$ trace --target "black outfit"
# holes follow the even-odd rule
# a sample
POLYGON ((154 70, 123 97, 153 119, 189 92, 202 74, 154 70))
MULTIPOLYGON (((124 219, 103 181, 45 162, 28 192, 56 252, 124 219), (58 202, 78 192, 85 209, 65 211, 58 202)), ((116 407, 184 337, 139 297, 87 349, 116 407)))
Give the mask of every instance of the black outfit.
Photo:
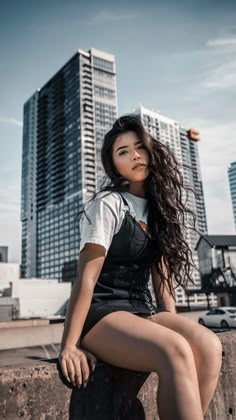
POLYGON ((138 314, 145 313, 150 314, 166 311, 153 305, 151 294, 148 288, 148 284, 153 260, 156 241, 152 240, 139 223, 130 213, 128 204, 124 197, 120 195, 126 207, 126 213, 119 232, 114 235, 103 266, 95 287, 91 305, 81 334, 81 340, 89 330, 101 319, 106 315, 112 312, 119 311, 126 311, 138 314))

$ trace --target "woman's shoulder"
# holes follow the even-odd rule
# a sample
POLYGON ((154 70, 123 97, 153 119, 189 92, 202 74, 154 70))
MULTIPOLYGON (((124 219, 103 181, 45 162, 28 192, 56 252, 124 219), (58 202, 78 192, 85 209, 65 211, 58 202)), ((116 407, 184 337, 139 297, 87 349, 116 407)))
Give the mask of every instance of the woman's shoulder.
POLYGON ((109 207, 110 210, 115 212, 118 213, 123 210, 123 202, 121 196, 122 195, 118 192, 112 191, 102 191, 98 193, 95 199, 96 201, 96 199, 100 201, 108 207, 109 207))
POLYGON ((105 205, 106 207, 110 209, 111 212, 116 214, 117 215, 121 213, 124 209, 124 205, 121 196, 119 192, 109 191, 101 191, 96 194, 96 195, 94 199, 88 203, 88 205, 87 209, 95 207, 100 207, 105 205))

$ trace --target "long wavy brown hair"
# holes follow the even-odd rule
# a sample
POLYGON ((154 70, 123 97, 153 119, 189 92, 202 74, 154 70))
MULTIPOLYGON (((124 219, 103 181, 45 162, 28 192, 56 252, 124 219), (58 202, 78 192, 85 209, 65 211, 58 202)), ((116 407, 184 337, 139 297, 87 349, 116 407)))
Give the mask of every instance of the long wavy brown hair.
POLYGON ((192 251, 186 239, 186 228, 196 230, 196 215, 186 204, 188 192, 195 194, 194 190, 189 186, 185 185, 182 173, 181 166, 188 167, 179 163, 170 148, 148 133, 143 126, 139 116, 134 114, 130 114, 119 117, 114 123, 111 129, 105 135, 101 151, 101 159, 106 175, 98 192, 95 193, 90 201, 94 199, 98 193, 103 191, 120 192, 128 191, 129 187, 129 180, 120 175, 113 163, 112 154, 113 145, 117 137, 129 131, 134 131, 148 152, 149 156, 149 174, 145 181, 145 198, 147 198, 149 207, 148 222, 148 228, 151 235, 157 242, 156 253, 154 260, 156 269, 161 281, 162 291, 164 291, 164 285, 167 286, 174 299, 173 289, 180 285, 186 290, 190 282, 194 284, 192 276, 194 269, 198 270, 193 261, 193 256, 192 251))

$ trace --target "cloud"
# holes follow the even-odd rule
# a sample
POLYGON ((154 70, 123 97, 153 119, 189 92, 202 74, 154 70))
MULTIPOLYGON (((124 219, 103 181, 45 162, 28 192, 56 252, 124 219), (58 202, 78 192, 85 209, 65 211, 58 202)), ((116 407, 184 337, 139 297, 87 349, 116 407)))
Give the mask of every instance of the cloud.
POLYGON ((201 162, 202 168, 205 174, 204 175, 206 181, 212 181, 219 182, 223 179, 227 178, 227 169, 232 161, 236 160, 236 147, 235 142, 236 122, 221 124, 214 123, 210 124, 205 121, 195 120, 196 124, 195 125, 199 128, 201 140, 199 143, 199 151, 201 158, 201 162))
POLYGON ((227 38, 208 40, 206 44, 207 47, 223 47, 231 45, 236 45, 236 37, 231 37, 233 38, 227 38))
POLYGON ((210 70, 203 81, 201 85, 205 88, 216 90, 223 89, 231 89, 236 87, 236 58, 235 60, 236 52, 236 36, 232 36, 227 38, 218 38, 207 41, 206 45, 208 53, 208 70, 210 67, 210 70))
MULTIPOLYGON (((7 181, 4 183, 1 179, 0 186, 0 217, 2 218, 3 215, 9 213, 7 212, 14 213, 19 213, 20 211, 20 187, 17 185, 7 183, 7 181)), ((0 171, 1 175, 2 171, 0 171)))
MULTIPOLYGON (((235 234, 233 219, 233 213, 231 205, 227 205, 227 201, 230 201, 230 196, 228 192, 225 193, 224 197, 217 195, 217 193, 213 193, 210 189, 205 194, 205 202, 207 210, 208 216, 207 220, 208 224, 208 234, 220 234, 224 235, 229 234, 235 234)), ((207 187, 204 189, 207 190, 207 187)))
POLYGON ((21 227, 20 214, 21 210, 20 199, 20 186, 13 182, 9 183, 7 179, 4 180, 2 176, 2 170, 0 170, 0 233, 1 231, 0 240, 1 244, 4 245, 9 246, 9 262, 20 262, 21 246, 21 227))
POLYGON ((232 206, 229 187, 228 176, 228 169, 231 162, 236 160, 236 147, 235 142, 236 122, 218 124, 214 123, 210 124, 207 120, 195 121, 200 131, 201 140, 199 143, 199 148, 200 162, 203 185, 209 232, 213 234, 234 234, 233 217, 232 206))
POLYGON ((21 249, 21 224, 19 215, 12 212, 6 212, 3 214, 1 214, 0 221, 0 228, 1 236, 0 241, 1 245, 9 246, 9 262, 20 263, 21 249))
POLYGON ((205 88, 224 89, 231 89, 236 87, 236 59, 234 58, 229 62, 224 63, 220 65, 211 71, 206 78, 202 83, 202 86, 207 87, 205 88))
POLYGON ((24 126, 23 125, 23 122, 18 120, 13 117, 0 117, 0 124, 4 124, 13 125, 20 127, 24 126))
POLYGON ((130 13, 120 14, 103 10, 96 14, 93 18, 88 21, 88 24, 93 25, 98 25, 102 24, 115 22, 133 19, 135 16, 135 15, 130 13))
POLYGON ((0 217, 2 217, 2 214, 6 214, 10 212, 13 213, 19 213, 20 206, 19 203, 0 203, 0 217))

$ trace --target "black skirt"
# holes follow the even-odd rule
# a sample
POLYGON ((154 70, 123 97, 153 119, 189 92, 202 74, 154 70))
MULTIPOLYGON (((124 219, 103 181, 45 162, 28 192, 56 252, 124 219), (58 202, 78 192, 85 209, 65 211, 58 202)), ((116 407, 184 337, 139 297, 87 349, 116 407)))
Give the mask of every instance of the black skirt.
MULTIPOLYGON (((145 308, 140 306, 140 309, 135 308, 127 302, 121 303, 118 305, 112 305, 111 301, 107 302, 103 302, 93 303, 91 305, 85 321, 81 335, 81 339, 100 321, 103 317, 110 313, 118 311, 125 311, 136 314, 136 315, 147 314, 151 315, 150 311, 145 308)), ((157 308, 151 313, 153 314, 161 312, 171 312, 162 308, 157 308)))

